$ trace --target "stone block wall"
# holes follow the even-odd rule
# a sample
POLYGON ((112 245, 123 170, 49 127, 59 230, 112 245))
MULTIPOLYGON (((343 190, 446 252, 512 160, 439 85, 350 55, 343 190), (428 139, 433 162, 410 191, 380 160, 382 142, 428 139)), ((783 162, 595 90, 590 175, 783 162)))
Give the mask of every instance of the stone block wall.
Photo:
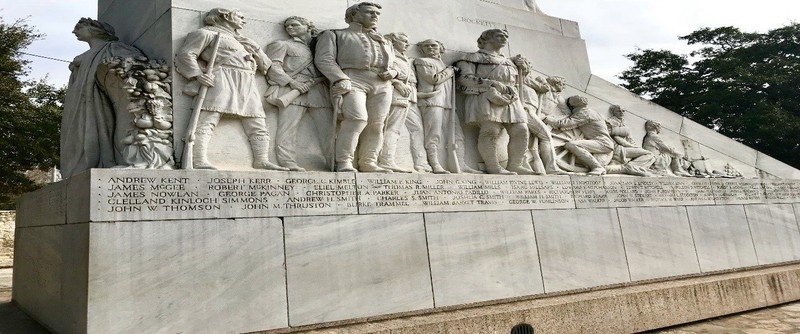
POLYGON ((16 217, 15 211, 4 211, 0 211, 0 268, 13 266, 15 217, 16 217))

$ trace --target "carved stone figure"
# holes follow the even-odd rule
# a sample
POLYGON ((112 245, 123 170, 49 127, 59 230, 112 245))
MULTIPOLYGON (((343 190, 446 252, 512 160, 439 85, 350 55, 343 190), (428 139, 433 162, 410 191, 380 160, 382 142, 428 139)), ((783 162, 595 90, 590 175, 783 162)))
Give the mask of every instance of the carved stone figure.
POLYGON ((313 54, 310 46, 313 38, 318 32, 312 21, 301 17, 293 16, 284 20, 284 27, 290 39, 273 42, 267 46, 266 53, 273 63, 267 74, 269 86, 266 101, 278 107, 278 129, 276 135, 276 153, 278 164, 293 171, 306 171, 296 163, 296 138, 300 122, 306 111, 314 119, 323 153, 328 150, 330 138, 329 132, 332 117, 330 97, 326 81, 313 64, 313 54))
POLYGON ((486 165, 486 172, 493 174, 533 174, 532 170, 523 165, 528 144, 527 116, 518 94, 516 85, 518 74, 517 66, 511 61, 499 52, 507 45, 508 34, 505 30, 492 29, 483 32, 478 39, 479 51, 465 55, 457 64, 460 70, 458 82, 461 90, 465 95, 465 123, 479 127, 478 150, 486 165), (507 169, 500 166, 497 150, 497 142, 504 127, 509 134, 507 169))
POLYGON ((643 139, 642 148, 652 152, 656 157, 655 163, 651 167, 656 174, 668 176, 681 176, 686 177, 691 176, 684 168, 680 162, 683 158, 683 154, 679 152, 673 147, 666 144, 660 135, 661 128, 661 124, 656 121, 649 120, 645 122, 646 134, 643 139))
POLYGON ((599 154, 608 155, 612 153, 614 148, 614 142, 610 135, 604 119, 600 114, 588 107, 588 101, 585 97, 576 95, 571 97, 567 101, 567 105, 571 111, 571 116, 558 119, 552 116, 545 117, 544 122, 555 129, 562 130, 578 129, 586 139, 573 140, 566 143, 564 147, 575 156, 577 160, 591 170, 587 174, 597 176, 607 173, 604 167, 605 163, 598 159, 592 154, 599 154))
POLYGON ((569 115, 570 111, 566 104, 565 98, 561 95, 562 91, 566 84, 566 80, 562 77, 556 76, 550 76, 546 78, 537 77, 535 82, 542 83, 543 81, 542 87, 545 88, 544 91, 536 91, 539 95, 539 105, 538 112, 541 117, 546 117, 552 115, 569 115))
POLYGON ((335 147, 336 170, 340 172, 355 172, 354 163, 356 148, 359 148, 358 172, 391 172, 377 165, 377 161, 383 142, 383 127, 391 106, 393 89, 391 81, 398 73, 390 68, 394 61, 394 52, 391 45, 376 30, 382 6, 369 2, 361 2, 347 8, 345 15, 345 21, 350 27, 339 30, 329 30, 320 34, 316 48, 315 63, 318 68, 331 82, 334 108, 342 119, 337 135, 335 147))
POLYGON ((409 136, 410 144, 409 142, 411 156, 414 164, 414 170, 421 173, 430 173, 433 171, 427 160, 427 153, 425 149, 423 118, 421 114, 420 109, 416 102, 409 101, 410 103, 405 123, 409 136))
MULTIPOLYGON (((527 126, 529 131, 534 138, 530 150, 534 161, 532 169, 538 174, 564 175, 568 174, 561 170, 556 164, 551 132, 549 127, 542 121, 543 115, 540 111, 540 100, 539 96, 548 94, 551 88, 545 80, 540 77, 533 79, 529 76, 530 70, 530 63, 524 56, 518 55, 511 59, 517 66, 520 72, 520 94, 527 116, 527 126)), ((549 95, 554 99, 558 99, 561 95, 549 95)), ((563 88, 563 81, 560 87, 563 88)))
POLYGON ((256 85, 256 72, 266 74, 271 64, 269 58, 263 53, 255 42, 243 36, 238 32, 246 23, 243 15, 239 11, 220 8, 215 8, 208 13, 204 20, 206 26, 188 34, 175 59, 177 72, 191 81, 184 89, 184 94, 197 95, 200 85, 208 87, 207 93, 200 109, 199 120, 193 133, 195 141, 192 153, 194 157, 192 164, 195 169, 217 169, 207 160, 207 149, 215 128, 222 115, 238 117, 249 140, 253 156, 252 167, 260 169, 289 170, 268 161, 268 154, 270 136, 266 125, 261 96, 256 85), (218 35, 220 45, 214 50, 213 45, 218 35), (212 64, 208 64, 215 52, 217 60, 212 64), (204 72, 210 65, 211 73, 204 72))
POLYGON ((66 178, 91 168, 127 167, 123 154, 127 145, 123 142, 131 125, 132 118, 127 109, 129 101, 128 93, 122 89, 123 81, 119 73, 111 68, 110 63, 123 59, 147 60, 138 49, 117 41, 113 27, 107 24, 88 18, 81 18, 73 31, 78 40, 89 44, 90 49, 74 59, 69 66, 71 74, 65 100, 61 128, 60 151, 62 176, 66 178))
POLYGON ((384 142, 378 160, 378 165, 383 168, 396 172, 408 173, 412 172, 397 165, 395 161, 395 155, 402 128, 406 122, 408 111, 412 102, 416 102, 416 84, 417 80, 410 61, 405 54, 409 46, 408 37, 403 33, 391 33, 384 36, 386 39, 392 43, 394 51, 394 61, 392 68, 397 71, 397 75, 392 81, 393 91, 390 111, 387 116, 384 128, 384 142))
POLYGON ((606 121, 610 134, 615 143, 614 152, 611 164, 605 167, 608 174, 626 174, 638 176, 653 176, 648 171, 655 161, 655 157, 651 152, 640 147, 635 144, 630 136, 630 132, 624 120, 625 109, 618 105, 612 105, 609 109, 611 116, 606 121))
POLYGON ((124 161, 127 166, 135 168, 162 169, 174 169, 173 151, 173 115, 170 76, 170 68, 162 61, 146 61, 146 58, 126 58, 116 57, 107 61, 108 68, 114 71, 123 81, 122 88, 128 95, 127 111, 132 119, 125 136, 121 141, 125 146, 122 152, 124 161))
POLYGON ((418 79, 418 104, 422 115, 425 138, 425 146, 428 162, 435 173, 443 174, 451 172, 439 160, 439 149, 448 149, 456 154, 447 154, 459 161, 450 162, 459 166, 449 166, 453 172, 458 167, 462 172, 473 173, 482 173, 479 171, 471 168, 465 164, 464 155, 464 137, 460 122, 453 103, 455 98, 454 79, 458 69, 457 67, 445 65, 441 58, 445 51, 444 45, 437 40, 429 39, 416 43, 424 56, 414 60, 414 65, 418 79))

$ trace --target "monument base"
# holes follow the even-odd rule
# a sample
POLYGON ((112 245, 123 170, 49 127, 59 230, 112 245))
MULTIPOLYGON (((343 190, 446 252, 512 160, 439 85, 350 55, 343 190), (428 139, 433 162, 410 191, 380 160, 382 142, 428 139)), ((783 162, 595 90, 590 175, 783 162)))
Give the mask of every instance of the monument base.
POLYGON ((587 332, 622 332, 660 327, 799 299, 798 268, 790 265, 718 276, 718 272, 800 261, 800 233, 795 211, 800 202, 800 183, 792 180, 743 180, 560 176, 555 177, 468 175, 182 171, 94 169, 22 197, 17 216, 13 299, 24 311, 56 333, 117 333, 172 332, 203 333, 268 331, 291 332, 323 327, 353 326, 353 333, 380 332, 392 327, 410 333, 419 321, 417 332, 501 333, 520 321, 529 323, 542 333, 587 332), (672 317, 658 315, 667 310, 685 310, 672 317), (665 280, 690 275, 691 280, 665 280), (617 288, 592 291, 586 290, 609 286, 617 288), (644 284, 656 278, 660 285, 644 284))

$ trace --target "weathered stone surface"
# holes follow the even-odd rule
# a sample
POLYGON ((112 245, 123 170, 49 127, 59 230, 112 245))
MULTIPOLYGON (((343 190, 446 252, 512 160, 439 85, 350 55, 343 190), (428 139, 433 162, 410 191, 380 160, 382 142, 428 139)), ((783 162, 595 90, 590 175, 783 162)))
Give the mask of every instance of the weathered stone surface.
POLYGON ((800 232, 792 205, 786 204, 753 204, 744 206, 750 227, 757 257, 760 265, 790 261, 800 260, 800 232))
POLYGON ((605 178, 604 182, 607 193, 609 206, 616 207, 661 206, 688 205, 703 205, 714 204, 714 198, 710 182, 706 179, 676 178, 641 178, 605 178))
POLYGON ((712 179, 711 182, 714 194, 715 202, 717 205, 736 204, 741 204, 762 203, 767 199, 762 184, 762 180, 756 179, 712 179))
POLYGON ((543 293, 542 279, 530 211, 502 211, 496 212, 462 213, 426 213, 425 219, 435 303, 437 307, 543 293))
POLYGON ((700 269, 691 230, 685 207, 655 207, 651 208, 618 208, 619 219, 624 240, 631 280, 639 280, 699 273, 700 269))
POLYGON ((546 292, 554 292, 630 281, 620 227, 616 211, 612 209, 579 209, 575 210, 543 210, 532 211, 546 292))
POLYGON ((360 173, 356 175, 358 189, 359 213, 435 212, 444 211, 520 210, 552 208, 574 208, 570 178, 565 177, 532 177, 514 178, 506 176, 478 175, 453 175, 399 174, 395 175, 360 173))
POLYGON ((747 220, 744 207, 740 205, 728 205, 724 206, 699 206, 687 207, 688 215, 697 252, 698 260, 702 271, 706 272, 753 266, 758 265, 756 254, 747 220))
POLYGON ((394 214, 385 215, 290 217, 284 219, 286 241, 286 258, 288 290, 288 309, 290 325, 295 326, 423 309, 434 307, 426 245, 425 229, 422 214, 394 214))
POLYGON ((92 189, 89 212, 91 221, 141 220, 204 218, 212 211, 219 218, 292 216, 299 215, 356 214, 356 196, 354 175, 350 173, 305 173, 301 174, 284 172, 244 172, 172 171, 160 173, 150 173, 146 171, 128 170, 124 173, 100 169, 92 171, 91 185, 92 189))
POLYGON ((287 326, 285 276, 283 256, 283 234, 281 221, 277 219, 235 219, 231 220, 190 220, 174 221, 122 222, 111 224, 91 224, 92 241, 89 250, 88 332, 106 333, 177 332, 247 332, 287 326))

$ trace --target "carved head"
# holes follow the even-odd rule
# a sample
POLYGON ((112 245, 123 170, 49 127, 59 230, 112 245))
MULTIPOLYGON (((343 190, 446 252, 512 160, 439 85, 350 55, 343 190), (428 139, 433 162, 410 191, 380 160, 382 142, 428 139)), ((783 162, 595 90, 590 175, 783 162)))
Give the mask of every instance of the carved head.
POLYGON ((568 98, 566 102, 568 107, 572 110, 588 106, 588 100, 586 97, 578 95, 574 95, 574 96, 568 98))
POLYGON ((371 29, 377 26, 378 19, 381 13, 379 10, 383 8, 378 4, 370 2, 361 2, 347 8, 345 15, 345 22, 349 23, 353 22, 361 24, 365 28, 371 29))
POLYGON ((626 111, 627 110, 623 109, 620 105, 613 105, 609 107, 609 111, 611 115, 620 119, 622 119, 623 118, 626 111))
POLYGON ((395 50, 399 52, 404 54, 407 50, 409 46, 408 36, 404 33, 400 32, 398 33, 393 32, 383 36, 391 42, 395 50))
POLYGON ((509 35, 506 30, 496 29, 491 29, 483 32, 480 36, 477 41, 478 47, 481 49, 488 49, 498 51, 506 46, 509 35))
POLYGON ((246 23, 243 15, 237 9, 213 8, 207 15, 204 20, 204 24, 211 26, 224 26, 236 30, 242 29, 245 23, 246 23))
POLYGON ((92 38, 110 41, 116 41, 120 39, 115 34, 114 28, 109 24, 89 18, 81 18, 74 28, 73 32, 80 41, 87 41, 92 38))
POLYGON ((659 122, 651 120, 647 120, 645 123, 645 130, 648 132, 660 133, 661 128, 661 124, 659 122))
POLYGON ((308 19, 302 17, 296 16, 292 16, 283 21, 284 27, 288 35, 292 37, 301 36, 308 32, 312 36, 317 36, 319 31, 315 26, 313 22, 308 19))
POLYGON ((427 39, 416 44, 417 46, 426 57, 439 58, 445 53, 445 49, 444 45, 440 41, 432 39, 427 39))
POLYGON ((566 84, 566 82, 565 78, 558 76, 547 76, 546 81, 554 90, 559 92, 562 91, 566 84))

